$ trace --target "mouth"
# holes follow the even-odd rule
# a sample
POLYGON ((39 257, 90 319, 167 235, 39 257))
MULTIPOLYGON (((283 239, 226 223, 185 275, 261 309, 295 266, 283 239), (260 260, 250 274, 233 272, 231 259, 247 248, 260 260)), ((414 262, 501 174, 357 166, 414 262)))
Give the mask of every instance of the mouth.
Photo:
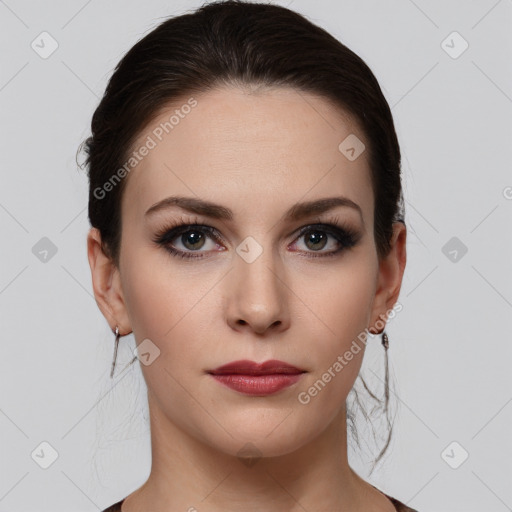
POLYGON ((277 392, 294 384, 299 381, 306 370, 301 369, 282 361, 275 360, 271 360, 260 363, 253 362, 253 361, 244 360, 229 363, 207 372, 218 382, 231 389, 243 394, 255 396, 266 396, 277 392))

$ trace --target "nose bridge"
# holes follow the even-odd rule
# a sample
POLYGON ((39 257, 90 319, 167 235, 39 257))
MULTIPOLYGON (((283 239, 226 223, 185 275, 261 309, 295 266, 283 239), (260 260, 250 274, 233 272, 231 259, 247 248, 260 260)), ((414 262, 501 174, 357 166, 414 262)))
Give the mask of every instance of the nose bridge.
POLYGON ((287 309, 285 277, 282 273, 283 269, 276 251, 268 244, 264 246, 251 237, 247 237, 237 248, 233 264, 234 268, 231 274, 231 284, 234 288, 229 313, 230 321, 236 324, 250 324, 256 330, 260 332, 277 323, 283 325, 287 322, 286 313, 287 309))

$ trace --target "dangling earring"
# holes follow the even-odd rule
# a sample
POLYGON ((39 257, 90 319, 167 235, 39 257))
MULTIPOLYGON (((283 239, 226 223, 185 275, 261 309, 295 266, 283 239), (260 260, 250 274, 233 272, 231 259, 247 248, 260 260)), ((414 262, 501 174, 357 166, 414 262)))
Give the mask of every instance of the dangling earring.
POLYGON ((388 349, 389 347, 389 340, 388 336, 384 330, 382 333, 382 344, 387 352, 388 349))
MULTIPOLYGON (((115 331, 115 340, 114 355, 112 363, 111 371, 110 376, 111 380, 113 378, 114 372, 117 356, 118 347, 120 335, 118 326, 116 326, 115 331)), ((136 355, 128 365, 126 365, 125 369, 129 366, 134 363, 137 358, 137 356, 136 355)))
POLYGON ((119 335, 119 330, 118 326, 116 326, 115 331, 115 342, 114 355, 111 369, 110 378, 113 378, 116 360, 120 334, 119 335))

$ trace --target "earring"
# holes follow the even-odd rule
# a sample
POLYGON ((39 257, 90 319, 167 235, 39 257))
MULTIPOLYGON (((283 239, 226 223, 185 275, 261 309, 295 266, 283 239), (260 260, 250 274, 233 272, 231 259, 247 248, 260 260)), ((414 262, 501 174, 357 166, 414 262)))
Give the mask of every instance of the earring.
POLYGON ((388 349, 389 347, 389 340, 388 336, 384 330, 382 333, 382 344, 387 352, 388 349))
MULTIPOLYGON (((117 356, 118 347, 120 335, 118 326, 116 326, 115 329, 115 339, 114 356, 113 358, 110 376, 111 380, 113 377, 115 367, 117 356)), ((134 363, 138 356, 134 356, 134 357, 130 363, 125 367, 125 369, 129 366, 134 363)))

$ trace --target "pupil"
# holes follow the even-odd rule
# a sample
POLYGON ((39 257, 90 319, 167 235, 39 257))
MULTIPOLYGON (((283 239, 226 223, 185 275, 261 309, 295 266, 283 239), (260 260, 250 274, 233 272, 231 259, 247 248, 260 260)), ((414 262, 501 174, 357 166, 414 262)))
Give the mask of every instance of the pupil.
POLYGON ((187 248, 191 249, 198 248, 193 246, 196 244, 201 241, 203 235, 201 233, 190 231, 190 232, 182 236, 182 240, 184 244, 187 248), (192 245, 192 248, 187 246, 192 245))
POLYGON ((322 238, 325 243, 325 235, 321 234, 322 235, 318 235, 318 233, 311 233, 309 237, 308 243, 309 241, 309 240, 313 240, 313 245, 320 243, 322 240, 322 238))

